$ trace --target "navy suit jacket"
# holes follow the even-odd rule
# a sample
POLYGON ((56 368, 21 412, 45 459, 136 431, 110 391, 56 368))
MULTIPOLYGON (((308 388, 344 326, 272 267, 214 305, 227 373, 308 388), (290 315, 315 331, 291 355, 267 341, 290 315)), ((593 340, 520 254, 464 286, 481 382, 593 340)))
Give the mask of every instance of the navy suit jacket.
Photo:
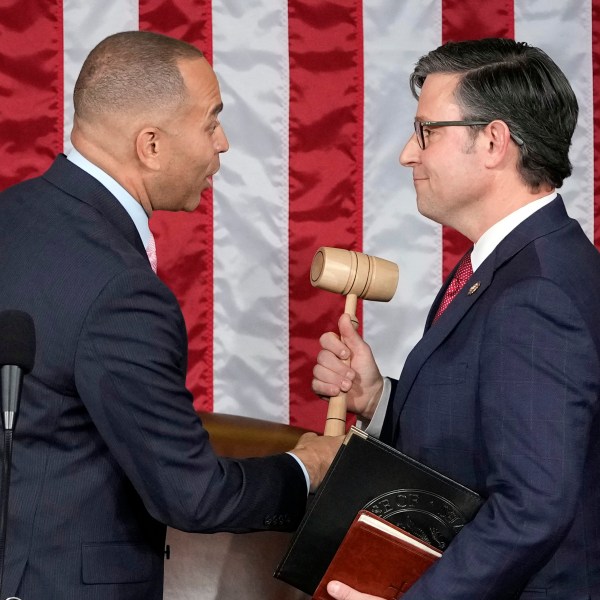
POLYGON ((162 598, 165 525, 188 531, 246 531, 260 529, 294 529, 304 512, 307 488, 301 468, 290 455, 243 460, 217 459, 185 388, 187 341, 183 318, 175 297, 151 270, 135 225, 118 201, 96 180, 60 155, 46 174, 16 186, 0 194, 0 310, 21 309, 32 315, 38 336, 34 371, 25 378, 15 436, 5 569, 1 597, 15 595, 26 600, 157 600, 162 598))
POLYGON ((473 521, 464 527, 440 559, 403 597, 408 600, 538 599, 582 600, 600 598, 600 422, 598 413, 600 394, 600 256, 575 220, 569 219, 560 196, 516 227, 484 262, 435 324, 430 324, 447 283, 432 306, 424 335, 407 359, 387 412, 383 440, 482 494, 487 500, 473 521))

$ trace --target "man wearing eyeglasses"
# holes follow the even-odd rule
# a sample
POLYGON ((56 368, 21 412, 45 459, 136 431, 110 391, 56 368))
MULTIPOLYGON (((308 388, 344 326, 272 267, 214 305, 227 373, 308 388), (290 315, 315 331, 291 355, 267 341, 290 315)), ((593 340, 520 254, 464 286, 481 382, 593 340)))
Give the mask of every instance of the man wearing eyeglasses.
MULTIPOLYGON (((414 132, 400 155, 401 164, 412 169, 419 211, 425 216, 462 233, 474 243, 440 291, 427 318, 424 335, 408 357, 398 381, 381 376, 369 349, 345 316, 339 320, 341 339, 332 333, 323 335, 312 388, 320 396, 332 396, 346 390, 348 406, 369 424, 367 432, 480 493, 486 501, 473 520, 463 528, 438 561, 404 594, 403 600, 535 599, 586 600, 600 597, 600 255, 576 222, 568 217, 563 200, 556 190, 571 173, 568 152, 578 113, 577 99, 563 73, 542 50, 509 40, 491 39, 445 44, 419 60, 411 77, 411 88, 418 101, 414 132), (350 355, 350 369, 341 362, 350 355)), ((329 582, 329 594, 339 600, 364 600, 374 598, 337 582, 329 582)))

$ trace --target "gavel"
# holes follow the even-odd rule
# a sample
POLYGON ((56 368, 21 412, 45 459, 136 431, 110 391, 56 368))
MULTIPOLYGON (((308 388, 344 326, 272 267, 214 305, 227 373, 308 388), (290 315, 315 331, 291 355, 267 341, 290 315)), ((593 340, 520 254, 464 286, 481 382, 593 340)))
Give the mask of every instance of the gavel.
MULTIPOLYGON (((315 287, 346 296, 344 313, 349 314, 354 326, 359 327, 356 316, 357 298, 386 302, 392 299, 397 287, 399 272, 398 266, 390 261, 349 250, 330 247, 320 247, 313 258, 310 273, 311 284, 315 287)), ((342 391, 338 396, 330 398, 324 435, 329 436, 341 435, 345 434, 346 416, 346 394, 342 391)))

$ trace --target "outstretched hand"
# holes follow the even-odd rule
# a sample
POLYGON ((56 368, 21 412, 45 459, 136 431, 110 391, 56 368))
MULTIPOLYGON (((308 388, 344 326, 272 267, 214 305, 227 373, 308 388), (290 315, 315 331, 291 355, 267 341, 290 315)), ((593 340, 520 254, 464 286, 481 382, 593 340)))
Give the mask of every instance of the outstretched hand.
POLYGON ((314 492, 321 483, 343 441, 345 436, 319 436, 311 431, 302 435, 294 448, 290 451, 302 461, 308 473, 310 480, 310 491, 314 492))

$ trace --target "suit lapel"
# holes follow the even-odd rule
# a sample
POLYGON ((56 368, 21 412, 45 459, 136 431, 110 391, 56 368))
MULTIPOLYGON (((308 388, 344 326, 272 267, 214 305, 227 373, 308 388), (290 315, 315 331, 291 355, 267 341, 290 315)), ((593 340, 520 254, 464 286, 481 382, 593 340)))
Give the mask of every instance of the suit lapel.
POLYGON ((471 308, 492 284, 496 270, 509 261, 529 243, 567 225, 570 221, 561 198, 559 194, 557 198, 525 220, 503 239, 497 247, 475 272, 434 325, 431 322, 445 290, 455 270, 450 275, 438 293, 427 318, 424 335, 407 357, 395 392, 393 411, 395 424, 397 424, 402 410, 415 380, 424 364, 431 355, 447 338, 471 308))
POLYGON ((71 162, 63 155, 59 155, 49 169, 42 177, 69 195, 87 204, 96 210, 146 258, 146 251, 133 221, 119 201, 96 179, 71 162))

